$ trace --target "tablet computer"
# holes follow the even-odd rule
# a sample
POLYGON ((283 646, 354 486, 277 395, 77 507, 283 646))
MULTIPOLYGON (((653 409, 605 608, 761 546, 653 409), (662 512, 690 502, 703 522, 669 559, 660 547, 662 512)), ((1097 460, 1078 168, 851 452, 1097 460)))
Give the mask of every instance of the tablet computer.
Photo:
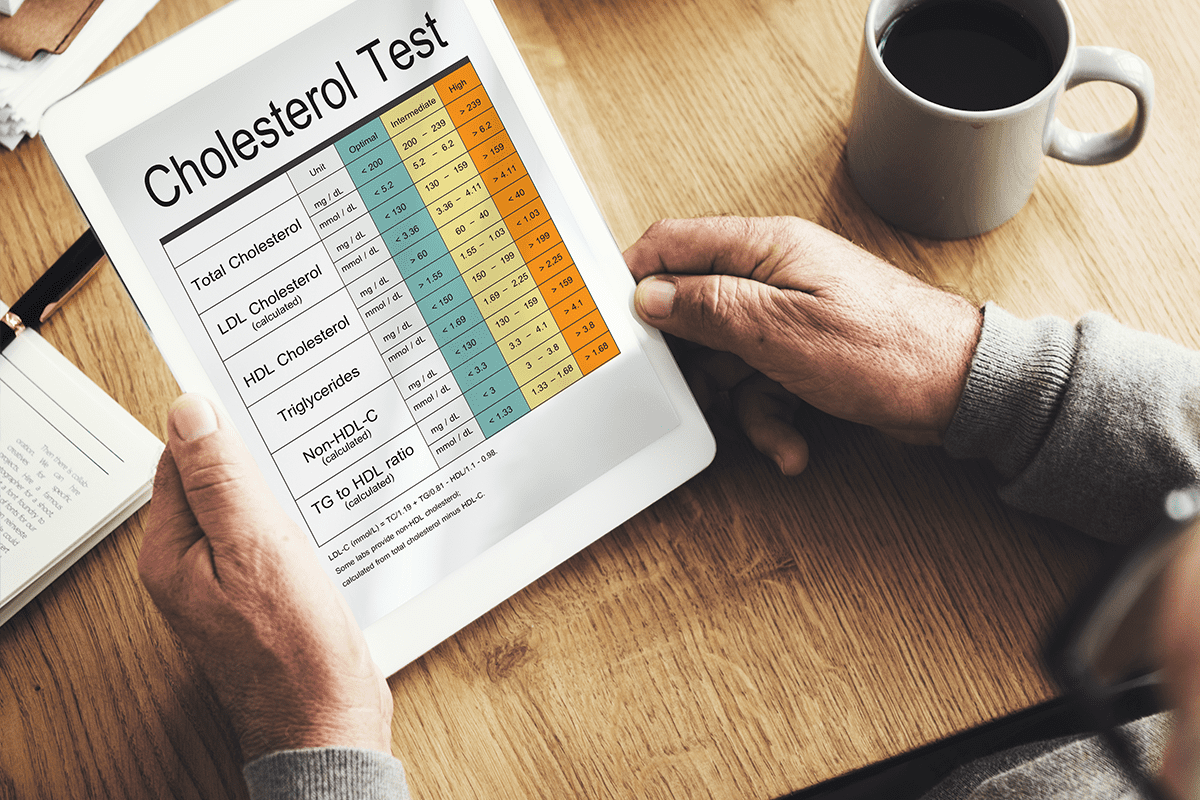
POLYGON ((714 442, 661 338, 632 314, 632 283, 623 259, 497 12, 488 0, 292 0, 238 0, 82 88, 50 109, 42 123, 42 137, 183 389, 219 399, 250 448, 280 502, 307 533, 329 576, 345 595, 385 673, 392 673, 695 474, 713 458, 714 442))

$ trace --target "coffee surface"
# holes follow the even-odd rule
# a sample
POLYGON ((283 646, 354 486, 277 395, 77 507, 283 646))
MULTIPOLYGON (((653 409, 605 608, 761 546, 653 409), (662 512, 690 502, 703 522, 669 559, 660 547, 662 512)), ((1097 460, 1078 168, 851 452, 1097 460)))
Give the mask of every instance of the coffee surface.
POLYGON ((1039 93, 1053 79, 1057 65, 1041 33, 1016 11, 994 0, 928 0, 901 13, 887 28, 878 43, 885 66, 904 86, 932 103, 961 110, 984 111, 1016 105, 1039 93))

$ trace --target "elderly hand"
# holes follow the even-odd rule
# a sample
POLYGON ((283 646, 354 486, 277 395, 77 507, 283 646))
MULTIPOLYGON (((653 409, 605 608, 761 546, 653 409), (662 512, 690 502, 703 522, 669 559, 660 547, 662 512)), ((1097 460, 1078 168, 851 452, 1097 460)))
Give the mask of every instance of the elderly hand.
POLYGON ((211 403, 198 395, 183 395, 170 408, 168 446, 158 466, 146 535, 139 559, 139 573, 149 593, 214 688, 239 737, 246 761, 277 750, 334 745, 370 748, 390 753, 391 695, 383 675, 372 660, 360 630, 344 600, 323 572, 307 537, 280 508, 230 421, 217 413, 211 403))
POLYGON ((981 311, 964 298, 936 289, 873 256, 820 226, 795 218, 744 219, 723 218, 658 221, 624 253, 629 268, 638 282, 634 307, 646 322, 665 332, 712 349, 700 361, 700 371, 687 375, 702 402, 708 389, 730 390, 741 423, 751 441, 787 474, 798 474, 807 464, 807 444, 791 424, 793 396, 837 417, 869 425, 909 443, 939 444, 958 404, 981 327, 981 311))

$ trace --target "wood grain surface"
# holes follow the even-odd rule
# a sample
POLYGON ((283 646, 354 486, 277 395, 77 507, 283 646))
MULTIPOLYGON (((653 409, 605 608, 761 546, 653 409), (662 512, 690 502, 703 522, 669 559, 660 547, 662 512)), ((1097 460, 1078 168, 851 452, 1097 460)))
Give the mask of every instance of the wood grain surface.
MULTIPOLYGON (((1103 548, 1066 529, 1009 510, 997 499, 992 471, 816 414, 799 418, 812 443, 812 466, 798 478, 784 478, 750 448, 719 410, 711 416, 720 448, 711 468, 390 679, 396 707, 393 743, 420 798, 771 798, 1047 698, 1054 692, 1038 665, 1040 638, 1103 548)), ((1104 310, 1123 322, 1200 347, 1196 234, 1200 200, 1199 5, 1185 0, 1071 0, 1080 43, 1117 46, 1142 55, 1156 72, 1157 96, 1148 139, 1120 164, 1086 169, 1047 160, 1029 206, 999 230, 971 240, 939 243, 898 232, 873 215, 850 186, 842 158, 866 0, 500 0, 499 7, 622 248, 658 217, 706 214, 793 214, 816 220, 931 282, 1027 316, 1104 310)), ((244 796, 238 748, 218 707, 137 581, 135 561, 146 517, 143 509, 0 630, 0 798, 211 798, 244 796)), ((108 267, 44 331, 46 337, 160 437, 165 409, 178 390, 114 272, 108 267)), ((0 155, 0 297, 13 301, 87 226, 39 139, 0 155)), ((219 0, 163 0, 100 69, 109 69, 220 5, 219 0)), ((1117 127, 1133 109, 1127 93, 1110 86, 1084 86, 1066 95, 1061 118, 1082 130, 1117 127)))

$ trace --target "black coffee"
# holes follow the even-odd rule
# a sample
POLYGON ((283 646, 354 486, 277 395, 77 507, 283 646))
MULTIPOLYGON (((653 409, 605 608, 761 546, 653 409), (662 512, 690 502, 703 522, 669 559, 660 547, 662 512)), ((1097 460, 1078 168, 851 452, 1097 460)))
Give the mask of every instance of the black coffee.
POLYGON ((886 29, 878 44, 885 66, 901 83, 916 94, 936 104, 961 110, 982 111, 1003 108, 1021 103, 1041 91, 1053 79, 1057 66, 1049 47, 1038 30, 1019 13, 993 0, 928 0, 901 13, 886 29))

